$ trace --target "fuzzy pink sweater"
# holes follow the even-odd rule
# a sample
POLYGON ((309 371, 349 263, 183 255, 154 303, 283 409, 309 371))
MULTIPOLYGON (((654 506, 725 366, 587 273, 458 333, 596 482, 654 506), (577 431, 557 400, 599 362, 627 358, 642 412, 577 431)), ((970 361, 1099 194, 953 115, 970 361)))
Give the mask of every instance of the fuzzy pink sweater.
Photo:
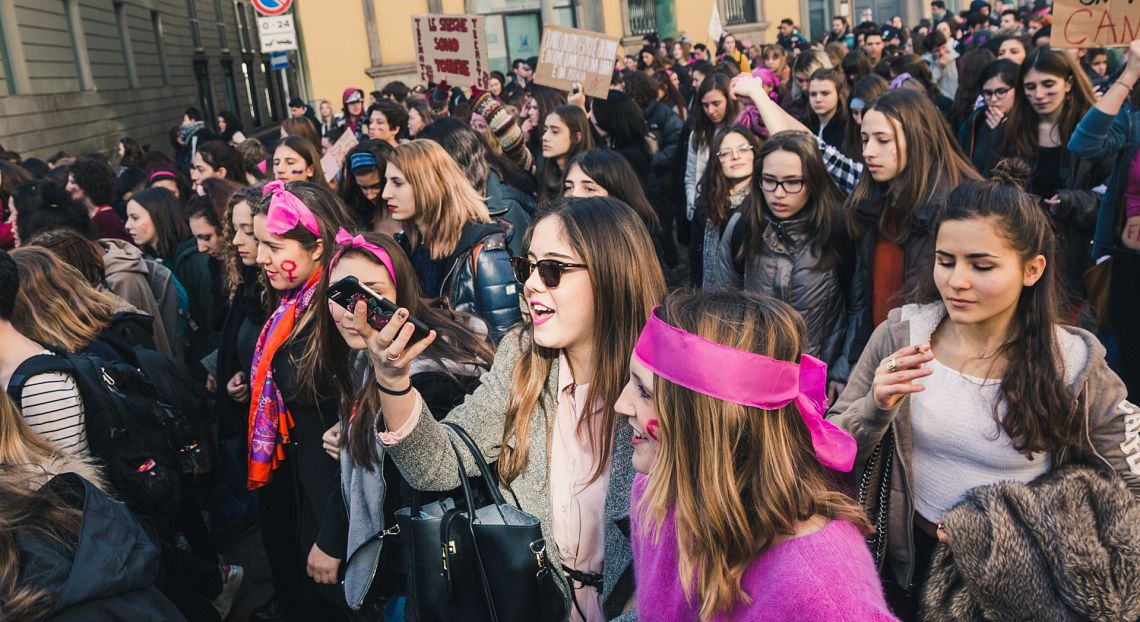
MULTIPOLYGON (((742 576, 742 589, 752 598, 750 603, 741 602, 730 614, 717 616, 715 622, 758 620, 769 622, 866 622, 897 621, 886 605, 878 576, 864 538, 854 526, 844 521, 834 520, 817 532, 776 544, 754 561, 742 576)), ((659 622, 698 620, 699 602, 686 602, 678 574, 678 556, 674 515, 671 510, 662 526, 658 543, 652 543, 652 535, 641 528, 637 507, 648 481, 646 476, 638 475, 633 485, 631 520, 633 555, 637 594, 638 619, 659 622)))

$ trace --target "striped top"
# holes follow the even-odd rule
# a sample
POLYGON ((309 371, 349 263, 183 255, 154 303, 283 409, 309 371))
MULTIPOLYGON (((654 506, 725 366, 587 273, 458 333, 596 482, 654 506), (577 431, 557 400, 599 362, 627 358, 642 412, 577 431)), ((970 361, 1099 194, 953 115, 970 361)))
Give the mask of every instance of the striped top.
MULTIPOLYGON (((85 457, 90 455, 88 445, 83 402, 74 379, 68 374, 61 372, 48 372, 29 377, 23 387, 21 394, 21 411, 30 428, 59 449, 85 457)), ((52 355, 46 349, 42 354, 52 355)))

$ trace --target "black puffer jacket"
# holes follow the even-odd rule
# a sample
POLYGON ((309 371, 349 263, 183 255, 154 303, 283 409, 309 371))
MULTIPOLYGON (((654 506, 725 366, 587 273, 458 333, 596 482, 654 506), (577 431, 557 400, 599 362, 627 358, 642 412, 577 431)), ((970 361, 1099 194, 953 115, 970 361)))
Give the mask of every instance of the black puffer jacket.
POLYGON ((430 296, 446 296, 453 309, 475 315, 483 319, 489 327, 494 341, 498 342, 509 328, 520 322, 522 318, 519 299, 519 287, 510 264, 509 239, 513 233, 508 223, 497 221, 489 224, 471 223, 465 226, 456 249, 446 260, 447 270, 439 292, 424 292, 430 296))
POLYGON ((37 530, 17 528, 14 533, 18 551, 21 581, 52 593, 55 601, 48 619, 54 622, 160 622, 185 621, 184 617, 153 584, 159 569, 159 550, 124 504, 112 501, 82 477, 69 472, 55 477, 44 486, 82 511, 82 521, 77 545, 72 550, 37 530))

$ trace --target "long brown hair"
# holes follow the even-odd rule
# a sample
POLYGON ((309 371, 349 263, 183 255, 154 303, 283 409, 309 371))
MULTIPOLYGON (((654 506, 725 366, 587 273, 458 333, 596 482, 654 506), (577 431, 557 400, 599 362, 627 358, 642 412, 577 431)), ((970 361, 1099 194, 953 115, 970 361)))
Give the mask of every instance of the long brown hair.
MULTIPOLYGON (((1033 286, 1022 286, 1006 341, 997 352, 1008 361, 1000 382, 1001 401, 995 405, 994 418, 1013 441, 1014 447, 1030 458, 1034 452, 1052 452, 1079 444, 1083 433, 1082 426, 1074 424, 1073 417, 1077 402, 1064 380, 1062 360, 1055 333, 1057 325, 1061 323, 1056 239, 1048 219, 1033 196, 1010 184, 991 181, 967 181, 951 192, 933 228, 935 236, 943 223, 953 221, 976 221, 979 227, 994 227, 1024 263, 1040 255, 1045 257, 1045 271, 1033 286), (999 418, 997 407, 1005 405, 1005 418, 999 418)), ((933 279, 921 279, 918 284, 918 300, 924 302, 942 301, 933 279)), ((1000 167, 998 175, 1006 177, 1000 167)), ((1028 177, 1027 169, 1021 175, 1028 177)))
POLYGON ((775 152, 784 151, 797 156, 802 165, 803 192, 809 193, 808 201, 801 212, 811 220, 810 234, 812 250, 819 258, 813 269, 819 271, 830 271, 840 259, 838 241, 844 234, 841 214, 844 196, 830 176, 823 161, 814 138, 802 132, 784 131, 773 135, 766 141, 756 156, 755 172, 751 182, 752 189, 751 198, 742 205, 742 218, 750 234, 750 240, 740 248, 737 260, 744 260, 749 253, 759 254, 765 245, 764 231, 768 222, 772 220, 761 185, 764 158, 775 152))
MULTIPOLYGON (((298 241, 306 251, 312 251, 320 243, 322 250, 320 262, 325 271, 336 248, 335 235, 342 228, 352 228, 353 222, 346 208, 328 188, 303 181, 288 182, 285 187, 310 209, 320 228, 320 237, 316 236, 301 224, 278 237, 298 241)), ((300 396, 314 401, 329 396, 328 387, 329 379, 327 373, 331 361, 323 360, 319 355, 321 344, 310 336, 299 356, 291 356, 290 362, 296 371, 300 396)), ((307 333, 315 315, 327 313, 325 302, 325 279, 321 279, 313 296, 313 302, 303 313, 283 347, 288 348, 294 339, 307 333)), ((255 205, 251 205, 253 216, 267 214, 272 196, 267 194, 255 205)), ((276 304, 280 297, 274 294, 272 303, 276 304)), ((273 291, 267 285, 267 291, 273 291)))
MULTIPOLYGON (((715 73, 706 77, 700 86, 695 97, 691 113, 693 124, 691 142, 698 147, 710 145, 718 129, 732 124, 739 112, 739 101, 732 95, 729 78, 723 74, 715 73), (703 109, 702 102, 703 96, 714 90, 720 91, 726 99, 726 113, 720 124, 714 124, 703 109)), ((713 151, 710 147, 710 158, 713 151)))
MULTIPOLYGON (((455 365, 488 370, 495 354, 486 336, 477 335, 470 327, 472 316, 439 306, 441 301, 424 299, 415 271, 410 260, 397 242, 388 235, 365 231, 362 236, 368 242, 384 249, 391 258, 395 272, 396 303, 437 332, 437 337, 422 356, 430 360, 458 385, 463 385, 451 370, 455 365)), ((319 355, 328 362, 329 375, 340 397, 339 415, 345 434, 341 435, 342 445, 348 447, 355 463, 372 468, 379 464, 374 428, 375 420, 380 408, 381 394, 375 382, 366 382, 362 389, 355 380, 352 365, 352 353, 337 331, 330 314, 326 312, 317 316, 314 340, 322 345, 319 355)), ((358 257, 382 265, 370 252, 348 246, 337 248, 345 252, 336 261, 349 257, 358 257)), ((334 265, 330 265, 323 278, 323 287, 328 287, 334 265)))
POLYGON ((239 189, 230 196, 226 203, 221 223, 221 234, 223 238, 222 253, 222 263, 225 276, 223 283, 226 300, 232 300, 243 281, 243 265, 233 242, 236 232, 233 222, 233 209, 238 204, 244 202, 250 207, 251 215, 255 206, 260 202, 263 194, 263 187, 260 183, 239 189))
MULTIPOLYGON (((650 235, 636 213, 622 202, 609 197, 581 198, 560 197, 543 204, 524 240, 528 249, 535 226, 544 218, 558 218, 564 228, 565 238, 587 266, 593 292, 593 335, 594 367, 586 404, 602 404, 600 417, 585 416, 579 421, 578 432, 586 431, 595 452, 594 480, 606 471, 612 452, 612 442, 618 419, 614 406, 628 377, 628 366, 632 350, 651 309, 665 294, 665 283, 650 235)), ((545 394, 549 375, 560 352, 534 344, 533 326, 528 322, 519 334, 520 343, 529 342, 517 362, 512 377, 512 388, 498 465, 500 480, 509 484, 526 469, 529 457, 529 428, 536 409, 540 407, 546 424, 548 448, 554 412, 550 407, 556 397, 545 394)))
POLYGON ((1038 125, 1040 118, 1028 100, 1024 88, 1024 82, 1028 72, 1033 69, 1056 77, 1073 85, 1066 99, 1057 127, 1061 140, 1061 149, 1067 149, 1066 145, 1077 124, 1096 100, 1090 83, 1083 70, 1064 53, 1046 48, 1034 50, 1021 64, 1015 90, 1015 101, 1010 113, 1001 148, 1002 155, 1036 159, 1040 146, 1038 142, 1038 125))
POLYGON ((418 139, 399 145, 388 162, 399 170, 414 192, 416 216, 414 226, 433 259, 441 259, 452 253, 458 245, 464 226, 470 223, 488 223, 491 219, 484 199, 474 188, 453 158, 435 141, 418 139))
POLYGON ((698 211, 703 212, 708 222, 720 226, 729 220, 729 203, 733 188, 740 180, 731 180, 724 175, 722 165, 717 154, 720 150, 723 142, 729 135, 737 134, 744 138, 752 148, 754 160, 753 167, 753 177, 758 160, 756 159, 761 147, 761 142, 751 130, 741 125, 730 125, 717 130, 711 144, 709 155, 710 161, 697 185, 697 195, 695 203, 698 211))
MULTIPOLYGON (((870 74, 859 79, 850 89, 850 96, 847 103, 848 111, 851 112, 851 102, 857 98, 863 101, 864 109, 871 106, 880 96, 889 91, 889 83, 883 78, 875 74, 870 74)), ((861 133, 861 124, 855 121, 854 114, 850 114, 846 128, 843 147, 844 153, 857 162, 863 162, 861 133)))
POLYGON ((111 294, 95 289, 77 269, 67 264, 47 248, 35 246, 26 246, 13 250, 10 254, 17 266, 20 283, 16 296, 12 319, 13 326, 30 339, 52 344, 70 352, 77 352, 89 346, 109 324, 118 302, 111 294))
MULTIPOLYGON (((879 233, 901 244, 909 236, 911 219, 917 210, 934 198, 937 193, 947 191, 968 179, 976 180, 981 178, 964 155, 958 142, 929 98, 923 93, 908 89, 899 89, 883 95, 866 109, 864 123, 868 112, 874 110, 886 116, 895 136, 900 168, 895 178, 881 185, 867 172, 863 173, 848 200, 847 206, 856 206, 871 199, 878 189, 883 190, 884 205, 877 226, 879 233)), ((856 209, 848 209, 852 237, 858 239, 864 235, 864 224, 855 217, 856 209)))
MULTIPOLYGON (((867 534, 871 530, 862 508, 852 499, 836 490, 836 475, 818 462, 808 431, 794 403, 770 411, 728 402, 679 386, 658 376, 654 381, 654 399, 660 425, 660 443, 645 494, 633 516, 656 539, 670 509, 675 508, 679 577, 695 577, 695 582, 681 581, 687 599, 699 602, 701 621, 730 613, 749 596, 742 591, 741 578, 748 567, 781 537, 795 535, 797 524, 819 516, 851 522, 867 534)), ((777 299, 750 292, 718 292, 683 290, 669 294, 657 316, 671 325, 720 344, 786 361, 799 361, 806 341, 806 328, 797 311, 777 299)))
MULTIPOLYGON (((301 134, 287 136, 280 140, 275 148, 267 167, 271 175, 274 168, 272 160, 275 156, 276 149, 284 146, 301 156, 307 165, 313 169, 313 174, 304 181, 314 184, 323 188, 330 189, 325 177, 320 156, 319 141, 315 143, 301 134)), ((312 127, 310 122, 302 119, 301 122, 308 127, 312 127)))

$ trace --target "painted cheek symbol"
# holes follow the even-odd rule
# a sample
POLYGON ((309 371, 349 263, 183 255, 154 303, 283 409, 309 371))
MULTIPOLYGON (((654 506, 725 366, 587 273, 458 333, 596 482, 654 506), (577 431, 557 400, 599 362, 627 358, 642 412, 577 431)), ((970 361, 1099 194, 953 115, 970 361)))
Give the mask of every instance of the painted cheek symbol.
POLYGON ((652 419, 647 422, 646 429, 647 434, 652 440, 657 441, 659 440, 657 433, 659 426, 659 421, 656 419, 652 419))
POLYGON ((289 282, 293 282, 296 280, 295 273, 297 266, 295 262, 291 260, 286 260, 281 263, 281 267, 282 271, 286 273, 286 276, 289 282))

